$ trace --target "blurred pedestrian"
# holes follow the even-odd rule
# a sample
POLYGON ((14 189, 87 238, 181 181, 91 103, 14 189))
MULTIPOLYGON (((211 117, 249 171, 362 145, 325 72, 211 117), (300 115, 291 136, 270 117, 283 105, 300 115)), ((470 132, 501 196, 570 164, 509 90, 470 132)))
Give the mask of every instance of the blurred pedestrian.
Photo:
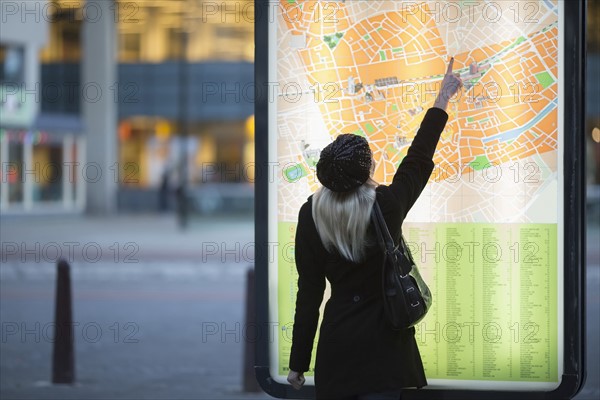
POLYGON ((166 165, 161 176, 161 180, 159 190, 159 212, 165 212, 169 209, 170 181, 170 176, 171 172, 170 168, 166 165))
POLYGON ((323 186, 300 208, 295 243, 295 259, 299 277, 289 368, 288 382, 298 390, 305 383, 304 372, 308 371, 322 301, 327 278, 331 286, 331 296, 326 305, 319 334, 314 372, 316 399, 352 399, 356 400, 401 399, 401 388, 426 386, 427 382, 413 328, 402 331, 392 330, 385 318, 381 282, 383 255, 370 224, 371 211, 375 200, 379 204, 390 232, 398 243, 402 222, 426 185, 434 168, 433 157, 435 149, 448 118, 446 111, 449 99, 460 90, 462 82, 452 71, 454 59, 451 58, 440 92, 432 108, 428 110, 406 156, 398 168, 390 185, 379 185, 373 180, 374 162, 367 140, 363 137, 351 134, 343 134, 322 150, 317 167, 317 177, 323 186))

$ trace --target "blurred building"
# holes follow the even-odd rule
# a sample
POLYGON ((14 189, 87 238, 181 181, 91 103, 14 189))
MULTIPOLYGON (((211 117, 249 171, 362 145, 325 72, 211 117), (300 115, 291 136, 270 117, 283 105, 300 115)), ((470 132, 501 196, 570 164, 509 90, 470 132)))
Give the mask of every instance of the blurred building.
MULTIPOLYGON (((104 1, 100 13, 93 1, 75 0, 38 1, 38 6, 16 1, 17 10, 3 8, 2 13, 12 18, 16 26, 12 27, 3 22, 0 40, 0 59, 3 65, 2 81, 21 82, 26 79, 26 89, 37 99, 20 104, 4 94, 1 140, 2 184, 0 196, 3 213, 64 211, 71 212, 82 211, 90 206, 90 171, 84 170, 94 152, 110 152, 111 144, 90 148, 90 131, 95 127, 86 127, 86 107, 96 101, 98 89, 111 98, 116 109, 114 127, 103 133, 113 139, 117 154, 109 165, 102 165, 102 173, 115 177, 114 194, 117 210, 154 210, 174 207, 172 194, 186 175, 190 194, 195 206, 213 210, 218 204, 201 200, 230 194, 247 199, 252 196, 253 134, 253 28, 253 4, 251 0, 217 2, 197 0, 104 1), (99 72, 107 62, 93 47, 113 40, 115 81, 95 81, 94 62, 99 72), (97 31, 98 22, 115 31, 113 36, 105 30, 101 36, 85 41, 86 24, 97 31)), ((103 112, 101 108, 87 107, 95 112, 103 112)))
MULTIPOLYGON (((143 211, 174 208, 173 194, 185 175, 193 206, 208 212, 228 203, 247 205, 252 192, 254 152, 253 141, 253 2, 249 0, 208 1, 204 0, 29 0, 14 2, 0 1, 2 20, 0 27, 0 207, 1 213, 75 212, 102 207, 89 203, 101 195, 114 198, 115 206, 106 203, 104 209, 143 211), (99 163, 105 178, 110 175, 112 182, 104 186, 96 185, 94 164, 99 155, 104 162, 99 163), (99 87, 104 98, 111 97, 115 116, 113 124, 111 107, 89 107, 96 100, 99 87), (107 65, 115 68, 114 79, 96 82, 93 71, 103 71, 107 65), (114 49, 114 60, 108 60, 94 46, 114 49), (94 113, 108 114, 100 129, 94 122, 94 113), (92 37, 86 48, 84 36, 86 26, 92 37), (106 136, 106 141, 99 140, 98 135, 106 136)), ((600 31, 600 2, 588 2, 588 55, 586 137, 588 144, 588 183, 600 185, 600 31)))
POLYGON ((0 212, 34 212, 39 209, 54 210, 81 210, 83 196, 75 178, 69 183, 63 178, 63 168, 78 159, 82 127, 76 118, 66 118, 62 126, 53 116, 46 115, 41 99, 40 70, 39 56, 41 49, 48 45, 49 22, 45 19, 37 17, 45 1, 31 1, 27 3, 29 15, 24 15, 16 3, 2 2, 2 23, 0 27, 0 169, 1 176, 0 195, 0 212))

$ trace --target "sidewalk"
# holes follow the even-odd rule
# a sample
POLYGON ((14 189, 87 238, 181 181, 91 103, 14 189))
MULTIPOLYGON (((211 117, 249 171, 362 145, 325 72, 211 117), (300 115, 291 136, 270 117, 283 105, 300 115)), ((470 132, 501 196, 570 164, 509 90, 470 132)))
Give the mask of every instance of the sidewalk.
MULTIPOLYGON (((273 398, 264 393, 245 393, 241 391, 244 341, 243 337, 246 271, 253 262, 254 221, 250 218, 217 217, 192 220, 188 231, 180 232, 174 216, 124 215, 107 218, 71 217, 1 218, 0 230, 3 257, 0 267, 0 316, 2 323, 20 327, 18 333, 8 336, 0 342, 0 399, 198 399, 265 400, 273 398), (50 385, 52 345, 44 329, 52 324, 54 311, 55 253, 56 247, 70 256, 68 249, 74 248, 72 266, 74 321, 79 324, 75 343, 77 383, 74 387, 50 385), (103 332, 97 341, 89 337, 96 331, 91 327, 84 335, 83 326, 99 327, 103 332), (206 323, 228 334, 206 336, 206 323), (130 343, 125 340, 133 331, 138 342, 130 343), (103 256, 96 260, 96 244, 101 250, 103 256)), ((587 229, 588 295, 588 378, 586 387, 575 399, 588 400, 598 398, 598 348, 598 288, 600 265, 600 226, 594 225, 587 229)))
POLYGON ((73 280, 73 321, 75 360, 75 385, 51 385, 54 301, 54 280, 0 280, 0 312, 4 331, 0 349, 0 399, 146 399, 177 400, 181 399, 266 400, 272 398, 265 393, 246 393, 242 391, 244 337, 239 327, 244 326, 245 279, 242 275, 224 280, 217 276, 213 278, 166 281, 143 276, 127 281, 73 280), (226 336, 207 331, 207 325, 229 330, 226 336))
POLYGON ((13 260, 21 262, 54 262, 59 252, 70 261, 132 263, 136 261, 147 261, 216 260, 245 262, 250 265, 254 260, 254 223, 252 215, 192 218, 186 231, 179 229, 175 215, 117 215, 104 218, 84 216, 3 217, 0 226, 2 262, 13 260))
POLYGON ((185 233, 179 230, 175 215, 123 215, 104 218, 49 216, 30 218, 2 218, 0 225, 1 256, 0 271, 0 315, 4 336, 0 344, 0 399, 183 399, 264 400, 272 398, 264 393, 246 393, 242 391, 243 358, 245 341, 240 330, 245 324, 246 272, 253 263, 254 221, 248 216, 241 218, 231 216, 194 219, 185 233), (75 353, 76 385, 50 385, 57 251, 70 261, 73 297, 73 320, 75 328, 75 353), (234 331, 233 335, 206 335, 205 324, 234 331), (9 326, 18 331, 9 335, 4 328, 9 326))

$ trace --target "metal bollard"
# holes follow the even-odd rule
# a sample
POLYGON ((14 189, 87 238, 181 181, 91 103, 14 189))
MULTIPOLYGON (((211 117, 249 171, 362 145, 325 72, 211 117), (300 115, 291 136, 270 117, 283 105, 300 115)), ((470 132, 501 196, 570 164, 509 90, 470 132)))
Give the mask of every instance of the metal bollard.
MULTIPOLYGON (((244 338, 243 392, 261 392, 261 389, 256 378, 254 369, 255 359, 255 342, 259 339, 248 332, 252 332, 252 327, 256 328, 255 305, 254 274, 254 266, 252 266, 247 270, 246 289, 245 330, 246 334, 244 338)), ((256 329, 257 335, 261 332, 257 329, 256 329)))
POLYGON ((74 346, 74 341, 72 315, 71 281, 70 278, 70 266, 66 261, 61 259, 57 264, 57 272, 55 302, 55 332, 53 348, 52 373, 52 382, 55 384, 73 384, 75 379, 74 346))

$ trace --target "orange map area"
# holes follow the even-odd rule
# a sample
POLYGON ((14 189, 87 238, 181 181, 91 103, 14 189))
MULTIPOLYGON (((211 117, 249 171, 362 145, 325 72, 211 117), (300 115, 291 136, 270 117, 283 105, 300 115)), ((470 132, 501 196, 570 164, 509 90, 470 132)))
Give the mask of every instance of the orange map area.
MULTIPOLYGON (((496 27, 476 12, 452 24, 439 17, 431 2, 415 3, 409 7, 383 5, 375 11, 367 1, 325 2, 282 0, 280 4, 280 33, 285 32, 285 42, 278 45, 296 53, 303 70, 294 69, 308 85, 304 93, 311 93, 330 140, 342 133, 356 133, 367 137, 377 160, 375 180, 388 183, 410 145, 426 110, 432 106, 450 55, 455 56, 454 71, 460 74, 465 86, 459 96, 452 100, 447 110, 450 117, 439 144, 434 161, 441 166, 431 177, 438 183, 453 175, 466 173, 557 151, 558 53, 556 1, 539 1, 534 23, 502 33, 513 17, 507 11, 496 27)), ((314 174, 314 159, 280 146, 279 160, 287 163, 296 162, 308 178, 310 192, 318 187, 314 174)), ((280 86, 297 79, 289 70, 278 77, 280 86)))

